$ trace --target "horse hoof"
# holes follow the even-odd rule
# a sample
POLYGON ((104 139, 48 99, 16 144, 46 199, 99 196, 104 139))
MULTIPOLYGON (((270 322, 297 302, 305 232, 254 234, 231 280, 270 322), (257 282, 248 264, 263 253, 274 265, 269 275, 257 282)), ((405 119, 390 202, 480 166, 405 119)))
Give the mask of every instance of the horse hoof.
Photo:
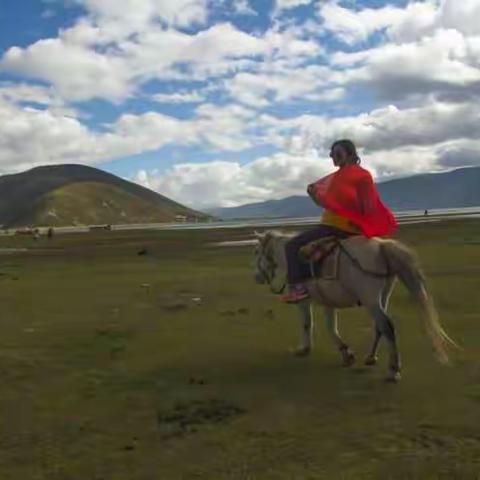
POLYGON ((291 352, 294 356, 299 357, 304 357, 309 356, 311 352, 311 348, 307 347, 299 347, 301 348, 292 349, 291 352))
POLYGON ((352 352, 348 352, 343 354, 343 361, 342 366, 344 367, 348 367, 352 366, 355 362, 356 360, 355 356, 352 352))
POLYGON ((401 375, 399 371, 390 371, 386 379, 387 382, 392 383, 398 383, 401 379, 401 375))
POLYGON ((378 357, 376 356, 368 356, 365 360, 365 365, 369 366, 373 366, 377 364, 378 360, 378 357))

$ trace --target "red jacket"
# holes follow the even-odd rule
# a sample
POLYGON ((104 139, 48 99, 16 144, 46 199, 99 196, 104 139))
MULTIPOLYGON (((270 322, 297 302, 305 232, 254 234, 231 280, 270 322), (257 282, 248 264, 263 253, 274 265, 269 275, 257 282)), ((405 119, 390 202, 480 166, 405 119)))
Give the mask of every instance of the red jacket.
POLYGON ((364 235, 368 237, 392 235, 396 230, 398 226, 397 222, 393 214, 382 202, 371 175, 366 169, 356 165, 345 165, 335 172, 319 180, 312 185, 313 194, 320 206, 345 217, 360 227, 364 235))

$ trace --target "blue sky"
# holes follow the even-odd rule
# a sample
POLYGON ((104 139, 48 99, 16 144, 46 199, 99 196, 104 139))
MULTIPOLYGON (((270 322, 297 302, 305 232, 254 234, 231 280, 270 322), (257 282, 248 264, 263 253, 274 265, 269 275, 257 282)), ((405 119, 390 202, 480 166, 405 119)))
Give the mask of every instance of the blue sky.
POLYGON ((409 1, 363 0, 73 0, 2 0, 0 7, 0 172, 9 173, 45 164, 78 163, 93 165, 147 186, 177 200, 197 207, 228 206, 301 193, 308 182, 332 170, 327 154, 330 143, 338 137, 350 137, 358 144, 364 163, 379 180, 393 177, 476 164, 480 147, 476 132, 479 126, 480 56, 480 1, 428 0, 409 1))

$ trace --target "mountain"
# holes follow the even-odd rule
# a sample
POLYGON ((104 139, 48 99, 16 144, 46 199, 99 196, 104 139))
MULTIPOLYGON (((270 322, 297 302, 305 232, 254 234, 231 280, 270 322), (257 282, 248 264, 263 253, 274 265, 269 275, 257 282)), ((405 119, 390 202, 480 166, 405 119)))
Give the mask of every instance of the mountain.
POLYGON ((203 220, 208 219, 208 215, 190 209, 148 189, 98 169, 80 165, 60 165, 39 167, 19 174, 0 176, 0 223, 6 227, 32 225, 53 226, 77 225, 114 224, 143 223, 175 221, 176 216, 181 216, 203 220))
POLYGON ((456 208, 480 206, 480 167, 469 167, 441 173, 425 174, 390 181, 379 184, 379 191, 384 201, 394 209, 398 210, 413 209, 456 208))
POLYGON ((224 220, 236 219, 259 218, 272 217, 270 218, 291 217, 314 216, 319 214, 319 207, 314 204, 308 196, 293 196, 278 200, 271 200, 234 207, 210 209, 209 213, 224 220))
MULTIPOLYGON (((427 209, 442 208, 456 208, 480 206, 480 167, 469 167, 447 172, 416 175, 415 176, 387 181, 378 184, 379 191, 384 202, 391 208, 395 210, 427 209)), ((306 196, 294 196, 279 200, 273 200, 230 208, 211 209, 210 213, 225 220, 237 218, 283 217, 303 217, 319 215, 320 209, 306 196)))

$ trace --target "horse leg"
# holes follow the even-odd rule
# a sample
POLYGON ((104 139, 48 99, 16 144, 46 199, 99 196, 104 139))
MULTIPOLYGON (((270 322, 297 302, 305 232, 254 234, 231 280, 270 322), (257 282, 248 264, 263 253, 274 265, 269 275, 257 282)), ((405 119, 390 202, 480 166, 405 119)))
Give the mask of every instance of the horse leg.
POLYGON ((392 321, 379 304, 369 309, 376 322, 376 329, 378 329, 381 335, 385 336, 388 342, 390 354, 389 366, 389 370, 387 378, 388 381, 396 382, 400 380, 401 377, 400 372, 401 366, 400 357, 397 346, 395 329, 392 321))
POLYGON ((310 300, 305 300, 298 303, 298 307, 300 311, 301 315, 302 339, 302 345, 298 348, 294 350, 294 354, 298 356, 307 356, 310 354, 313 347, 313 321, 312 306, 310 300))
POLYGON ((327 331, 341 353, 343 361, 343 366, 351 366, 355 362, 355 358, 354 354, 348 346, 342 339, 339 334, 338 330, 337 311, 332 307, 324 307, 324 311, 327 329, 327 331))
MULTIPOLYGON (((369 355, 365 358, 365 365, 369 366, 373 366, 377 364, 378 360, 377 352, 380 340, 381 340, 382 333, 375 325, 375 332, 373 341, 369 355)), ((388 308, 390 298, 392 293, 395 280, 394 278, 388 278, 380 294, 380 303, 381 309, 386 313, 388 308)))
POLYGON ((378 360, 378 358, 377 354, 379 342, 381 338, 382 334, 380 330, 376 327, 375 328, 375 333, 371 349, 369 354, 366 358, 365 361, 365 365, 369 366, 373 366, 377 364, 378 360))

